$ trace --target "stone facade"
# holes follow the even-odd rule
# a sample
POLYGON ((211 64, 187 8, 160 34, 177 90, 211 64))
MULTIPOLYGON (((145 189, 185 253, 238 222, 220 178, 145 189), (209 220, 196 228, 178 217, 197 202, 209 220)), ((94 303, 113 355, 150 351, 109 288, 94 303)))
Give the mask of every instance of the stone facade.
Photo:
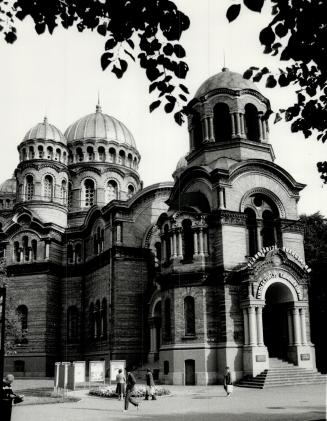
POLYGON ((52 375, 55 361, 126 359, 129 366, 141 366, 147 362, 158 369, 161 382, 178 384, 213 384, 222 381, 225 366, 229 366, 235 379, 259 373, 269 367, 269 357, 284 358, 302 367, 315 368, 314 347, 310 340, 308 298, 309 269, 304 260, 302 227, 298 223, 297 204, 303 185, 297 182, 283 169, 274 163, 274 154, 268 138, 269 129, 266 117, 270 109, 269 101, 258 92, 255 86, 237 74, 226 69, 203 84, 189 106, 190 153, 178 162, 173 183, 161 183, 144 188, 137 171, 140 159, 133 136, 121 122, 103 113, 98 105, 95 113, 82 118, 68 128, 64 135, 46 120, 28 131, 18 148, 21 157, 13 178, 0 185, 0 212, 2 253, 7 262, 9 295, 18 311, 24 310, 24 321, 27 333, 15 356, 7 357, 7 369, 24 376, 52 375))

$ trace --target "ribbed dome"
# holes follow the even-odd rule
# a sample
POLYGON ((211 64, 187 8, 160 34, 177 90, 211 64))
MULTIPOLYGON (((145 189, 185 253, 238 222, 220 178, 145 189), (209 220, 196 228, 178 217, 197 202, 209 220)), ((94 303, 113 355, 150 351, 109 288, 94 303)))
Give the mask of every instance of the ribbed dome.
POLYGON ((8 179, 0 184, 0 194, 7 194, 5 193, 11 194, 15 194, 16 192, 16 180, 15 178, 12 178, 8 179))
POLYGON ((221 72, 207 79, 200 87, 196 92, 195 97, 200 97, 208 93, 213 90, 221 88, 226 88, 234 90, 250 89, 258 91, 258 88, 250 80, 244 79, 242 75, 238 73, 229 71, 227 68, 223 68, 221 72))
POLYGON ((100 106, 98 105, 95 113, 87 115, 81 118, 67 128, 65 135, 69 143, 80 140, 93 139, 100 139, 108 141, 115 141, 119 143, 128 145, 136 149, 135 141, 131 133, 123 123, 113 117, 103 113, 100 106))
POLYGON ((40 139, 45 140, 52 140, 56 142, 60 142, 64 144, 66 144, 66 140, 64 136, 60 130, 53 125, 48 123, 48 119, 45 117, 43 122, 39 123, 28 131, 25 135, 23 141, 30 140, 40 139))

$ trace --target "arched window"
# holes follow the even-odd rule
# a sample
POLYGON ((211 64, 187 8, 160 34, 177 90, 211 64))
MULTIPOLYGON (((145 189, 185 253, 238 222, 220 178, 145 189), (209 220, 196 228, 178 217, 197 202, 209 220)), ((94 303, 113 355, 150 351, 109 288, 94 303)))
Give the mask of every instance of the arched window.
POLYGON ((202 125, 202 124, 199 113, 198 112, 194 112, 192 119, 193 135, 194 147, 197 148, 201 146, 203 140, 202 125))
POLYGON ((100 305, 100 300, 97 300, 95 306, 95 336, 96 338, 100 338, 101 336, 101 322, 100 305))
POLYGON ((82 260, 82 247, 80 243, 77 243, 75 246, 75 253, 76 263, 80 263, 82 260))
POLYGON ((103 252, 104 248, 104 229, 101 229, 100 234, 100 252, 103 252))
POLYGON ((190 296, 189 296, 184 299, 184 310, 185 330, 185 335, 195 335, 195 305, 194 298, 190 296))
POLYGON ((161 261, 161 244, 160 242, 156 242, 155 245, 155 256, 159 264, 161 261))
POLYGON ((268 210, 265 210, 262 214, 263 223, 263 227, 261 232, 262 236, 262 243, 263 247, 268 247, 274 245, 275 245, 276 241, 275 236, 275 231, 274 216, 272 212, 268 210))
POLYGON ((130 185, 128 186, 127 197, 130 198, 134 195, 135 191, 134 186, 132 185, 130 185))
POLYGON ((116 181, 112 180, 109 180, 106 187, 106 203, 111 202, 109 201, 114 200, 118 199, 118 187, 116 181))
POLYGON ((35 147, 31 146, 29 148, 29 159, 34 159, 35 157, 34 148, 35 147))
POLYGON ((252 104, 247 104, 245 107, 245 128, 247 139, 253 141, 259 141, 259 118, 257 108, 252 104))
POLYGON ((11 205, 10 202, 11 204, 10 199, 6 199, 6 208, 9 209, 11 205))
POLYGON ((93 147, 89 146, 88 145, 87 150, 88 161, 93 161, 94 159, 94 152, 93 147))
POLYGON ((20 262, 21 260, 20 248, 19 243, 20 242, 16 241, 14 243, 14 258, 16 262, 20 262))
POLYGON ((31 242, 32 254, 32 258, 35 262, 37 259, 37 241, 38 240, 34 239, 31 242))
POLYGON ((165 225, 164 230, 165 249, 166 255, 166 259, 169 260, 171 255, 171 251, 170 238, 169 228, 168 225, 165 225))
POLYGON ((67 155, 65 151, 63 153, 63 163, 66 164, 67 162, 67 155))
POLYGON ((25 262, 28 262, 30 260, 29 257, 29 251, 28 238, 27 236, 23 236, 22 238, 23 250, 23 257, 25 262))
POLYGON ((43 146, 41 145, 39 145, 38 148, 39 159, 43 159, 44 157, 44 153, 43 146))
POLYGON ((106 156, 104 147, 102 146, 101 145, 98 149, 99 160, 103 162, 106 160, 106 156))
POLYGON ((164 308, 164 317, 165 327, 164 325, 165 338, 167 341, 171 340, 171 303, 170 298, 166 298, 164 308))
POLYGON ((247 218, 246 221, 247 230, 248 238, 248 246, 249 246, 248 250, 249 256, 254 256, 258 250, 257 235, 257 226, 256 215, 253 209, 249 208, 248 208, 243 212, 245 213, 247 218))
POLYGON ((86 207, 90 207, 94 205, 95 203, 95 186, 94 181, 90 179, 86 179, 84 182, 84 206, 86 207))
POLYGON ((67 311, 67 337, 68 343, 73 343, 77 341, 78 341, 78 329, 79 319, 78 310, 76 306, 70 306, 67 311))
POLYGON ((34 186, 33 177, 32 175, 28 175, 26 176, 25 187, 25 196, 26 200, 31 200, 33 199, 34 191, 34 186))
POLYGON ((61 187, 61 199, 63 204, 66 205, 67 203, 67 182, 66 180, 62 180, 61 187))
POLYGON ((76 149, 76 154, 77 160, 78 162, 82 162, 84 159, 84 157, 82 149, 79 147, 77 148, 76 149))
POLYGON ((61 160, 61 151, 58 147, 56 150, 55 159, 56 161, 60 162, 61 160))
POLYGON ((53 158, 53 148, 50 146, 48 146, 47 149, 47 159, 48 159, 52 160, 53 158))
POLYGON ((132 154, 128 154, 128 165, 131 169, 133 165, 133 159, 132 154))
POLYGON ((71 151, 69 151, 68 156, 68 163, 70 164, 74 162, 73 155, 71 151))
POLYGON ((89 335, 91 340, 94 340, 96 336, 95 325, 95 312, 94 305, 95 304, 91 303, 89 309, 89 335))
POLYGON ((26 305, 19 305, 16 310, 16 313, 19 319, 21 330, 27 330, 28 328, 28 309, 26 305))
POLYGON ((138 162, 136 156, 133 161, 133 168, 136 169, 138 168, 138 162))
POLYGON ((182 223, 183 233, 183 250, 184 262, 188 262, 193 260, 194 250, 193 232, 192 227, 192 221, 188 219, 184 219, 182 223))
POLYGON ((52 176, 48 175, 46 175, 44 179, 44 196, 45 200, 47 200, 52 201, 53 197, 53 180, 52 176))
POLYGON ((216 142, 230 140, 232 134, 231 117, 229 108, 227 104, 223 103, 217 103, 214 107, 214 133, 216 142))
POLYGON ((125 165, 125 152, 122 150, 120 150, 119 153, 119 159, 118 163, 122 165, 125 165))
POLYGON ((68 263, 73 263, 74 259, 73 245, 72 244, 68 244, 67 247, 67 259, 68 263))
POLYGON ((116 162, 116 150, 114 148, 110 148, 109 151, 109 162, 114 163, 116 162))
POLYGON ((22 159, 25 160, 27 159, 27 153, 25 148, 23 148, 22 153, 22 159))
POLYGON ((107 336, 107 302, 106 298, 103 298, 102 302, 101 311, 101 336, 102 338, 106 338, 107 336))

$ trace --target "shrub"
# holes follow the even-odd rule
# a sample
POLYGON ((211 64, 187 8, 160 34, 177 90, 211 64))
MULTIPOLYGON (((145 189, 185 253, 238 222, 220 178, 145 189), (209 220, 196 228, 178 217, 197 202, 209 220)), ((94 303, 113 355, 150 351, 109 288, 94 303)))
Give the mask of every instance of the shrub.
MULTIPOLYGON (((113 386, 100 386, 97 388, 90 389, 89 394, 90 395, 107 398, 117 398, 118 396, 116 392, 116 385, 111 385, 113 386)), ((131 395, 134 397, 145 397, 146 393, 146 387, 143 385, 137 385, 139 386, 135 386, 135 388, 131 395)), ((156 385, 155 390, 156 396, 160 396, 169 395, 170 391, 167 389, 156 385)))

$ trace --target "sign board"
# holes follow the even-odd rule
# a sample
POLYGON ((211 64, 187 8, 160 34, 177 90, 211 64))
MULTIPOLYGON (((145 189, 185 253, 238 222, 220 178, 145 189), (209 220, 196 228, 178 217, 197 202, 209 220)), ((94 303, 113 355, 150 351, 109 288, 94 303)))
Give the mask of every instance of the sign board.
POLYGON ((55 365, 55 370, 54 383, 54 387, 57 388, 59 387, 59 368, 61 363, 60 362, 56 362, 55 365))
POLYGON ((110 360, 110 381, 115 381, 118 373, 118 370, 121 369, 123 370, 123 374, 124 372, 125 374, 126 360, 110 360))
POLYGON ((59 365, 59 376, 58 387, 60 388, 65 389, 67 388, 68 378, 68 368, 70 364, 69 362, 64 362, 59 365))
POLYGON ((105 380, 105 361, 90 361, 89 366, 89 382, 104 382, 105 380))
POLYGON ((84 383, 85 381, 86 372, 85 361, 75 361, 77 362, 73 362, 74 370, 74 376, 75 384, 78 383, 84 383))

